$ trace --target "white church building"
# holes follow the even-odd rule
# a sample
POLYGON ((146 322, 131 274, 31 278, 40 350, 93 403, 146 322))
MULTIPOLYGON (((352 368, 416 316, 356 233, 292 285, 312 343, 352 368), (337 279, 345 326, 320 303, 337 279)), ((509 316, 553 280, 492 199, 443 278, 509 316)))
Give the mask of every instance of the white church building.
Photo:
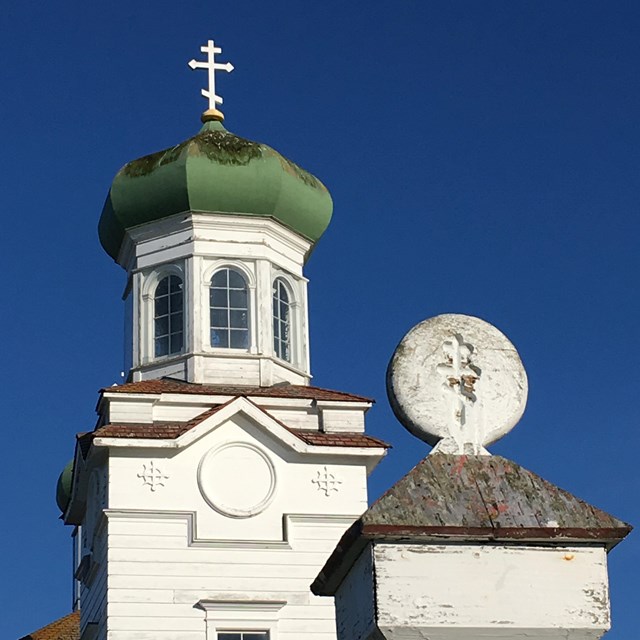
MULTIPOLYGON (((31 640, 219 640, 528 639, 597 639, 609 628, 606 552, 628 533, 629 526, 581 502, 514 464, 488 455, 484 447, 510 427, 495 435, 477 426, 459 441, 449 435, 449 412, 440 431, 427 428, 410 411, 421 406, 420 393, 438 393, 399 379, 394 390, 397 417, 432 444, 446 442, 368 510, 367 477, 384 456, 389 445, 365 434, 365 416, 373 401, 365 397, 311 386, 306 260, 330 222, 333 201, 321 181, 270 147, 232 134, 223 127, 214 73, 233 69, 214 60, 220 49, 210 40, 202 49, 207 61, 190 61, 191 68, 209 70, 208 107, 199 132, 181 144, 127 163, 114 179, 99 221, 102 247, 126 272, 128 382, 100 391, 96 429, 77 437, 74 457, 61 476, 57 493, 63 521, 74 531, 74 611, 67 616, 24 638, 31 640), (477 595, 479 580, 489 592, 501 578, 509 597, 499 601, 477 595)), ((487 416, 493 367, 481 329, 476 341, 455 343, 458 360, 445 356, 451 390, 456 424, 471 424, 481 405, 487 416)), ((454 319, 445 337, 474 334, 454 319)), ((426 422, 440 419, 437 409, 426 422)), ((515 412, 525 406, 519 395, 515 412)))

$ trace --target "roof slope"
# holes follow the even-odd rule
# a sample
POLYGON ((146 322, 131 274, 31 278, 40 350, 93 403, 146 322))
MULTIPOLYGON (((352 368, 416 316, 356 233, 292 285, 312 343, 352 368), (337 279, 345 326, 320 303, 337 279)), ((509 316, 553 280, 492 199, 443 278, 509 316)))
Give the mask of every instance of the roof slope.
POLYGON ((382 496, 348 529, 312 586, 312 591, 318 595, 333 595, 353 560, 370 540, 417 542, 421 543, 449 541, 468 542, 531 542, 546 544, 587 543, 604 545, 611 548, 631 531, 630 525, 583 501, 513 462, 499 456, 466 456, 433 454, 424 459, 382 496))
POLYGON ((361 519, 364 530, 381 533, 415 532, 420 533, 451 531, 455 535, 468 535, 475 532, 500 538, 513 537, 555 537, 558 530, 571 531, 576 536, 587 539, 624 535, 630 530, 629 525, 583 501, 517 464, 499 456, 461 456, 434 454, 424 459, 371 506, 361 519))
POLYGON ((136 381, 101 389, 102 393, 119 393, 158 394, 163 393, 213 395, 263 397, 282 398, 297 398, 324 401, 362 402, 373 403, 372 399, 361 396, 343 392, 305 385, 277 385, 265 387, 255 386, 245 386, 211 385, 187 382, 170 378, 136 381))
POLYGON ((30 634, 19 639, 21 640, 79 640, 80 636, 80 611, 75 611, 30 634))

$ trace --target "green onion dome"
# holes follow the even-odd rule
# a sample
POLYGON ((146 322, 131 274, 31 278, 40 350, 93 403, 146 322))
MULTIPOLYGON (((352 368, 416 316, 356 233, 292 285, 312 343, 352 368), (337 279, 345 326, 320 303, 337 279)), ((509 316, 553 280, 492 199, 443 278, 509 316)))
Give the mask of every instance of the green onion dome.
POLYGON ((333 207, 330 193, 318 179, 268 146, 241 138, 227 131, 219 120, 206 121, 198 134, 173 147, 130 162, 119 171, 114 179, 99 222, 99 235, 102 246, 111 257, 117 259, 125 232, 129 228, 184 212, 216 213, 266 217, 272 217, 314 243, 320 238, 330 222, 333 207))
POLYGON ((64 513, 69 503, 71 495, 73 468, 74 461, 72 459, 65 467, 59 477, 57 482, 56 493, 56 502, 61 512, 64 513))

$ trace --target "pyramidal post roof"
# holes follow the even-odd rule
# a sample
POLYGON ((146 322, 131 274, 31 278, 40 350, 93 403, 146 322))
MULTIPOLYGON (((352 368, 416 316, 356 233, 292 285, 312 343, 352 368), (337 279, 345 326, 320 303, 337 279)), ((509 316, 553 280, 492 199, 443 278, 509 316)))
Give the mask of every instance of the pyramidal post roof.
POLYGON ((369 541, 438 542, 479 542, 555 544, 599 544, 611 549, 631 531, 631 526, 578 498, 519 465, 500 456, 438 454, 430 455, 419 463, 371 506, 346 532, 311 587, 315 595, 333 595, 351 564, 369 541))

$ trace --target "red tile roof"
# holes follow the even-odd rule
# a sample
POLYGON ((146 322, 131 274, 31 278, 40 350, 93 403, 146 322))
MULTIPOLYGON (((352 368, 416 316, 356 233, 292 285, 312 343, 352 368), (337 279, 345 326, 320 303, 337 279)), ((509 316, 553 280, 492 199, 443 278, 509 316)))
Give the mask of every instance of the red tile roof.
POLYGON ((156 394, 164 393, 185 394, 218 395, 311 399, 323 401, 375 402, 371 399, 358 395, 311 386, 286 384, 266 387, 251 386, 208 385, 191 383, 169 378, 158 379, 127 383, 102 389, 101 393, 123 393, 156 394))
POLYGON ((79 611, 75 611, 22 638, 19 640, 79 640, 80 636, 80 631, 79 627, 80 621, 80 616, 79 611))

